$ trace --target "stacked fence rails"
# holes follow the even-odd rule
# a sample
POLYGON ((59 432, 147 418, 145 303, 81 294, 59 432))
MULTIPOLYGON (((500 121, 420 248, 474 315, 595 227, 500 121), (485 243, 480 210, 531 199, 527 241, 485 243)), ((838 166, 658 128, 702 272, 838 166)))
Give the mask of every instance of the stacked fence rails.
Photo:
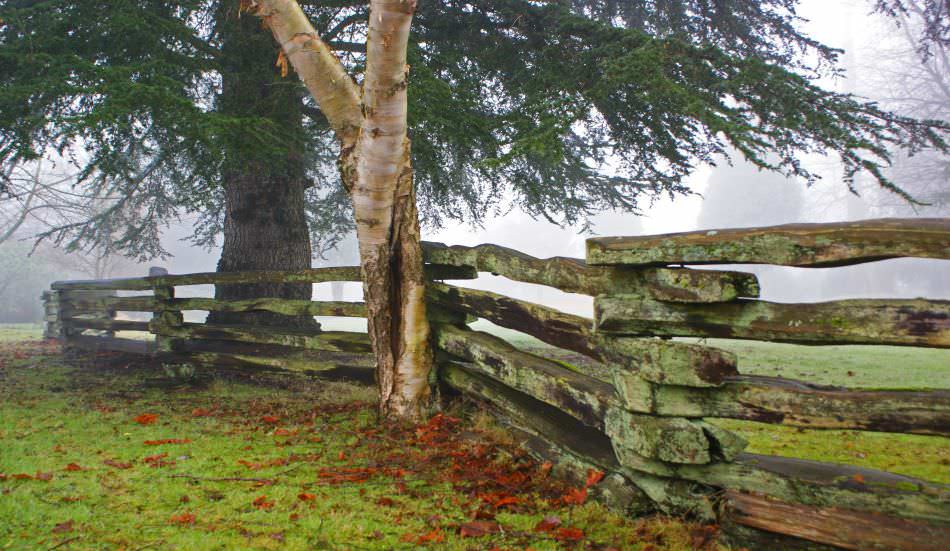
MULTIPOLYGON (((360 281, 360 267, 330 267, 295 271, 204 273, 86 281, 58 281, 44 296, 47 312, 47 335, 61 337, 66 347, 98 351, 113 351, 154 354, 167 364, 186 363, 260 367, 310 372, 352 367, 371 367, 373 363, 368 336, 364 332, 322 331, 318 327, 307 329, 198 323, 185 323, 184 311, 271 312, 290 315, 365 317, 365 305, 358 302, 315 301, 268 298, 233 300, 175 297, 175 287, 194 285, 276 282, 311 283, 342 281, 360 281), (116 312, 146 312, 151 314, 150 322, 115 319, 116 312), (114 336, 117 331, 147 332, 155 336, 154 341, 114 336), (116 296, 123 291, 151 291, 151 296, 116 296)), ((476 277, 470 268, 428 266, 427 271, 431 278, 458 279, 476 277)))
MULTIPOLYGON (((590 468, 607 473, 592 492, 612 506, 637 513, 653 510, 719 522, 731 535, 758 548, 941 549, 950 541, 950 487, 913 478, 859 467, 747 453, 743 438, 716 425, 714 419, 727 418, 800 427, 917 434, 946 439, 950 430, 950 390, 857 390, 741 373, 736 355, 711 346, 683 342, 675 337, 717 337, 811 344, 877 344, 950 348, 950 304, 936 300, 847 300, 813 304, 778 304, 759 300, 759 283, 754 274, 686 265, 751 263, 831 267, 901 257, 950 259, 950 219, 914 219, 713 231, 662 236, 589 239, 587 261, 567 258, 538 259, 497 245, 465 247, 423 243, 428 273, 428 309, 437 356, 437 379, 446 392, 457 391, 491 406, 523 445, 569 475, 583 477, 590 468), (499 294, 441 282, 475 278, 478 271, 594 297, 594 317, 590 319, 499 294), (501 338, 468 327, 478 317, 592 359, 587 368, 521 350, 501 338)), ((84 282, 57 282, 46 296, 48 331, 73 346, 156 353, 166 362, 190 362, 316 371, 373 363, 366 334, 266 327, 184 323, 182 311, 268 311, 294 315, 365 317, 363 304, 265 298, 235 301, 175 297, 175 286, 213 283, 358 281, 358 267, 283 272, 211 273, 84 282), (144 330, 156 336, 155 344, 136 344, 109 332, 144 330), (116 321, 114 311, 151 311, 151 322, 116 321), (152 296, 115 297, 122 290, 152 291, 152 296)))
POLYGON ((676 235, 588 240, 587 262, 564 258, 538 259, 494 245, 467 247, 426 246, 428 261, 474 268, 512 279, 595 296, 593 320, 489 292, 434 283, 429 290, 431 303, 526 333, 552 345, 579 353, 608 365, 609 379, 518 350, 496 337, 468 329, 462 324, 434 324, 437 347, 448 355, 439 375, 449 385, 493 404, 522 433, 525 444, 539 452, 558 453, 570 463, 601 468, 635 488, 622 494, 629 508, 649 507, 718 520, 732 532, 764 548, 824 546, 855 549, 939 549, 950 543, 950 488, 944 485, 852 466, 745 453, 745 440, 705 419, 729 418, 815 429, 838 429, 950 436, 950 391, 852 390, 781 378, 743 375, 733 354, 713 347, 682 342, 673 337, 718 337, 816 345, 873 344, 950 348, 950 302, 935 300, 846 300, 812 304, 779 304, 758 300, 759 283, 751 273, 685 267, 696 264, 773 264, 803 267, 833 267, 900 257, 950 259, 950 220, 915 219, 697 232, 676 235))

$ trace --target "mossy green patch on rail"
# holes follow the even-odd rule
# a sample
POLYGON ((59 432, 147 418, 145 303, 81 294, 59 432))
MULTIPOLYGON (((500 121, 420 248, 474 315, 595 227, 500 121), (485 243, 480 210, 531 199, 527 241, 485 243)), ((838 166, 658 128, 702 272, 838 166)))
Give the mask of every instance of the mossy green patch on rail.
POLYGON ((55 344, 8 342, 0 346, 0 549, 60 548, 65 549, 420 549, 522 548, 553 549, 595 546, 629 549, 689 549, 700 543, 709 545, 709 530, 668 519, 631 520, 611 513, 596 504, 566 505, 564 498, 572 489, 515 449, 494 442, 483 427, 442 415, 416 427, 381 427, 376 420, 373 389, 348 383, 287 377, 216 376, 185 384, 165 378, 160 369, 136 359, 104 362, 79 368, 64 365, 55 344))

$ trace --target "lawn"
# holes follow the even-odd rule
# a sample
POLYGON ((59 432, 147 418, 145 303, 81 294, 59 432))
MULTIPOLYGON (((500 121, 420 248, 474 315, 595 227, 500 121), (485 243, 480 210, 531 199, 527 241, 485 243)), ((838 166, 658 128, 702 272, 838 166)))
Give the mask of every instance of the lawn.
POLYGON ((137 361, 130 364, 103 361, 80 369, 63 364, 57 346, 21 340, 39 335, 36 328, 0 328, 0 549, 415 549, 427 546, 442 549, 690 549, 710 542, 708 529, 661 517, 633 520, 619 516, 590 501, 577 505, 578 490, 503 441, 503 433, 478 411, 454 410, 419 426, 380 428, 375 419, 372 389, 354 384, 284 376, 256 376, 219 373, 186 383, 165 379, 159 370, 137 361))

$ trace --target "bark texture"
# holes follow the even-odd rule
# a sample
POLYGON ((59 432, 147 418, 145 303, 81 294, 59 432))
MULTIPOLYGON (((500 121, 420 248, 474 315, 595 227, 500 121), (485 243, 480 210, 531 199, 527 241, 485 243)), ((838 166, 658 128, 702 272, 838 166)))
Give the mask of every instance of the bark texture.
MULTIPOLYGON (((309 268, 311 264, 311 246, 305 211, 305 189, 311 185, 303 159, 304 141, 300 95, 296 87, 274 68, 274 48, 270 34, 252 17, 240 17, 237 3, 222 2, 216 30, 222 41, 222 90, 217 100, 219 111, 232 117, 271 120, 282 133, 273 149, 249 146, 245 143, 228 143, 223 178, 225 205, 223 250, 217 268, 219 272, 262 270, 292 270, 309 268)), ((309 283, 257 283, 251 284, 216 286, 216 298, 224 300, 259 298, 311 299, 312 287, 309 283)), ((311 316, 288 316, 272 312, 211 312, 208 322, 222 324, 288 325, 313 329, 319 327, 311 316)))
POLYGON ((377 380, 380 391, 380 415, 411 420, 420 418, 429 399, 428 375, 433 364, 425 306, 425 282, 407 133, 407 42, 416 1, 371 1, 367 53, 362 96, 338 60, 316 33, 298 4, 292 0, 263 0, 249 2, 248 9, 263 18, 289 61, 317 102, 334 130, 341 147, 340 164, 341 176, 352 198, 356 219, 369 332, 377 360, 377 380))
POLYGON ((413 419, 421 418, 429 396, 428 376, 433 361, 426 310, 423 262, 407 131, 407 102, 408 66, 406 62, 408 38, 415 1, 391 2, 374 0, 371 5, 367 50, 367 67, 363 87, 363 119, 359 138, 352 159, 345 159, 344 166, 352 166, 351 194, 354 206, 369 323, 368 329, 377 357, 377 375, 380 392, 380 413, 385 416, 413 419))

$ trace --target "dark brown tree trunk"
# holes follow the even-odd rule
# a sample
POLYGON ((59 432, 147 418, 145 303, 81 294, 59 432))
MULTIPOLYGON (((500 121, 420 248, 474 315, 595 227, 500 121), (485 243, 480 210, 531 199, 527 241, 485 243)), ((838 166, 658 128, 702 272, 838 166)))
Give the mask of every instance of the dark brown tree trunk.
MULTIPOLYGON (((274 63, 279 51, 269 33, 256 18, 239 16, 239 2, 221 2, 215 31, 221 42, 222 84, 215 111, 251 125, 270 125, 274 138, 261 143, 253 133, 226 145, 222 184, 225 198, 224 238, 222 254, 217 267, 219 272, 254 270, 297 270, 311 267, 311 247, 305 207, 305 191, 310 184, 304 159, 307 139, 301 115, 303 92, 297 80, 284 77, 274 63)), ((215 297, 223 300, 268 297, 311 299, 312 284, 245 284, 217 286, 215 297)), ((208 323, 297 326, 319 328, 313 317, 293 317, 267 312, 232 313, 215 312, 209 315, 208 323)))
MULTIPOLYGON (((267 169, 232 175, 224 184, 226 212, 225 216, 223 249, 217 268, 219 272, 255 270, 292 270, 311 267, 311 247, 305 211, 305 192, 308 182, 304 177, 292 178, 285 174, 267 174, 267 169)), ((269 297, 310 300, 313 286, 306 284, 254 284, 250 285, 221 285, 216 288, 216 298, 230 300, 269 297)), ((216 312, 209 315, 209 322, 230 324, 287 325, 318 327, 312 317, 293 317, 267 312, 232 313, 216 312)))

